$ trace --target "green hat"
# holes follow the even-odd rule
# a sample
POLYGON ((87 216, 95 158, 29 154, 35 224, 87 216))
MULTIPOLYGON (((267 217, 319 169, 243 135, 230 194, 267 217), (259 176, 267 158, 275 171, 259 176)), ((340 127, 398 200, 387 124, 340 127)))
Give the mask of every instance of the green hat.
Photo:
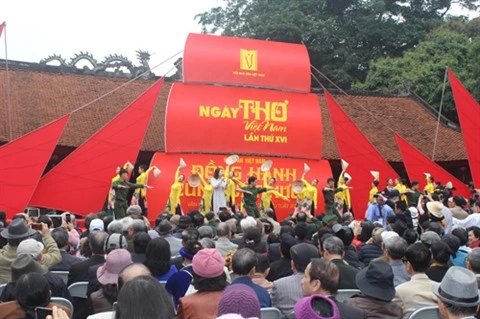
POLYGON ((338 217, 334 214, 327 214, 322 220, 322 221, 325 225, 332 221, 338 221, 338 217))

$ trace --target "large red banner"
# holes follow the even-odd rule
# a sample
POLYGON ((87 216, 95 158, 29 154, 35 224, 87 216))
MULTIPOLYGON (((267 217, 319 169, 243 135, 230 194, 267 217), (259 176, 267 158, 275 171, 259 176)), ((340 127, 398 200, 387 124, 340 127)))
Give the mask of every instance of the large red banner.
POLYGON ((467 153, 469 165, 473 181, 476 188, 480 188, 480 109, 480 105, 473 97, 456 77, 452 71, 448 70, 451 85, 455 101, 457 112, 461 127, 462 134, 467 153))
POLYGON ((30 202, 31 206, 53 208, 83 215, 100 210, 105 201, 117 166, 121 166, 128 161, 134 161, 138 154, 160 91, 163 83, 163 78, 157 82, 84 143, 75 150, 42 178, 30 202))
POLYGON ((189 34, 185 45, 183 61, 183 78, 185 83, 200 83, 223 84, 282 89, 306 93, 310 92, 310 61, 305 45, 259 40, 200 34, 189 34))
POLYGON ((243 88, 202 85, 192 85, 176 83, 172 86, 167 106, 165 125, 165 151, 171 153, 193 152, 212 153, 235 153, 317 159, 321 159, 322 135, 322 125, 320 108, 317 95, 311 94, 302 94, 278 91, 243 88))
POLYGON ((69 114, 55 121, 0 147, 0 210, 7 212, 7 218, 11 218, 16 214, 24 211, 37 185, 58 141, 69 118, 69 114))
POLYGON ((455 194, 459 194, 468 198, 471 194, 467 186, 436 163, 432 161, 417 149, 411 145, 397 134, 395 134, 396 141, 398 146, 406 169, 409 177, 410 181, 418 181, 420 184, 420 188, 422 191, 426 184, 426 178, 424 174, 427 173, 431 175, 436 181, 440 181, 444 186, 447 182, 451 182, 456 189, 455 194))
POLYGON ((364 215, 366 211, 369 198, 369 192, 372 187, 373 177, 370 171, 377 171, 380 175, 380 181, 379 190, 382 190, 386 185, 385 181, 389 178, 396 178, 398 175, 395 171, 357 127, 331 95, 325 89, 324 91, 327 103, 334 130, 336 141, 341 158, 349 163, 347 171, 352 177, 350 185, 354 188, 350 191, 351 195, 352 205, 356 219, 363 219, 364 215))
MULTIPOLYGON (((202 175, 205 181, 212 177, 215 169, 219 167, 226 168, 225 160, 227 156, 223 155, 175 154, 155 153, 151 165, 156 166, 163 172, 157 179, 150 175, 147 184, 155 187, 147 190, 148 208, 150 213, 149 217, 154 218, 165 210, 170 192, 170 187, 174 183, 176 170, 182 157, 187 166, 179 172, 186 177, 181 197, 181 206, 184 212, 199 209, 203 192, 203 185, 194 188, 189 186, 187 180, 194 171, 202 175)), ((302 178, 305 162, 311 168, 306 176, 307 182, 317 178, 320 182, 318 186, 318 207, 317 212, 323 212, 323 200, 321 189, 328 178, 332 176, 331 170, 327 160, 309 160, 305 161, 297 159, 273 158, 273 165, 268 175, 277 179, 275 185, 281 194, 289 198, 289 201, 273 196, 272 200, 279 220, 286 218, 294 209, 296 201, 296 196, 292 189, 292 183, 302 178)), ((260 169, 262 164, 269 158, 264 157, 240 156, 237 162, 230 167, 229 171, 233 171, 237 180, 245 183, 249 176, 255 175, 259 179, 257 187, 263 186, 264 173, 260 169)), ((238 207, 240 206, 242 195, 237 192, 235 201, 238 207)), ((259 198, 257 203, 260 208, 260 194, 259 198)))

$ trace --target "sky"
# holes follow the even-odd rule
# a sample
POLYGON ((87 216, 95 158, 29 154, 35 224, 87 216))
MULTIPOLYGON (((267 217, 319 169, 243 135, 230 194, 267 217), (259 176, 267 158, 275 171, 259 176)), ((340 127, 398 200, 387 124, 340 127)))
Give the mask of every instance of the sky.
MULTIPOLYGON (((194 19, 195 15, 222 4, 221 0, 137 0, 133 1, 89 0, 74 1, 68 0, 3 0, 0 12, 0 22, 7 21, 7 31, 8 59, 31 62, 38 62, 54 53, 60 54, 69 61, 74 54, 83 51, 89 51, 99 63, 109 54, 120 54, 128 57, 135 65, 139 65, 135 51, 141 49, 151 53, 150 68, 158 64, 183 49, 187 35, 191 32, 200 33, 202 28, 194 19)), ((174 58, 153 71, 158 75, 162 75, 173 67, 174 58)), ((0 41, 0 58, 5 58, 4 41, 0 41)))
MULTIPOLYGON (((138 66, 135 50, 141 49, 151 53, 150 67, 154 66, 183 49, 187 35, 191 32, 201 33, 201 27, 193 16, 223 4, 222 0, 115 0, 83 0, 79 1, 63 0, 3 0, 0 13, 0 21, 7 21, 8 59, 31 62, 38 62, 52 54, 59 54, 68 61, 79 51, 89 51, 99 63, 109 54, 120 54, 127 57, 138 66)), ((157 75, 163 75, 172 68, 175 58, 154 70, 157 75)), ((452 13, 461 13, 473 17, 479 14, 459 10, 457 7, 452 13)), ((4 43, 0 40, 0 58, 5 58, 4 43)))

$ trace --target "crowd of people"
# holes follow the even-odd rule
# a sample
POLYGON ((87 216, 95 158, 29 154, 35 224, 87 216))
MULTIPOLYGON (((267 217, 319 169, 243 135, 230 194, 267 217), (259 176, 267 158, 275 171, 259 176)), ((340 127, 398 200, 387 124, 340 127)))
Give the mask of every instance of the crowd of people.
MULTIPOLYGON (((0 318, 35 318, 37 309, 44 307, 53 309, 52 318, 189 318, 260 318, 262 308, 277 308, 284 319, 340 318, 408 318, 418 308, 436 305, 444 318, 475 318, 479 302, 480 266, 480 202, 476 193, 469 200, 458 195, 444 198, 445 192, 417 193, 413 182, 411 187, 400 190, 392 185, 382 192, 375 193, 362 221, 355 220, 351 213, 328 206, 336 212, 314 214, 310 207, 299 205, 289 217, 279 223, 272 209, 266 208, 258 218, 228 208, 206 213, 192 211, 184 215, 173 214, 168 210, 160 214, 152 226, 139 205, 125 207, 125 217, 117 219, 103 211, 85 216, 84 229, 78 227, 73 213, 57 226, 48 214, 33 218, 18 213, 8 224, 5 214, 0 212, 1 233, 0 268, 0 284, 4 284, 0 297, 0 318), (88 282, 87 298, 71 297, 68 287, 79 282, 88 282), (55 303, 52 297, 62 297, 72 302, 73 310, 55 303), (344 289, 356 289, 356 293, 346 298, 336 297, 344 289), (54 271, 68 271, 68 280, 63 279, 54 271)), ((334 196, 336 189, 334 181, 328 191, 334 196)))

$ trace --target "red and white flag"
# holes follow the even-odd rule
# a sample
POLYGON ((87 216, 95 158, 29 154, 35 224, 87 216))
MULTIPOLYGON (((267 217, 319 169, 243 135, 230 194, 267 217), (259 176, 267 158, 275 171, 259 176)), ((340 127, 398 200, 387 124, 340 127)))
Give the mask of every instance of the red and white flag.
POLYGON ((4 23, 0 24, 0 37, 2 35, 3 31, 6 26, 6 22, 2 22, 4 23))

